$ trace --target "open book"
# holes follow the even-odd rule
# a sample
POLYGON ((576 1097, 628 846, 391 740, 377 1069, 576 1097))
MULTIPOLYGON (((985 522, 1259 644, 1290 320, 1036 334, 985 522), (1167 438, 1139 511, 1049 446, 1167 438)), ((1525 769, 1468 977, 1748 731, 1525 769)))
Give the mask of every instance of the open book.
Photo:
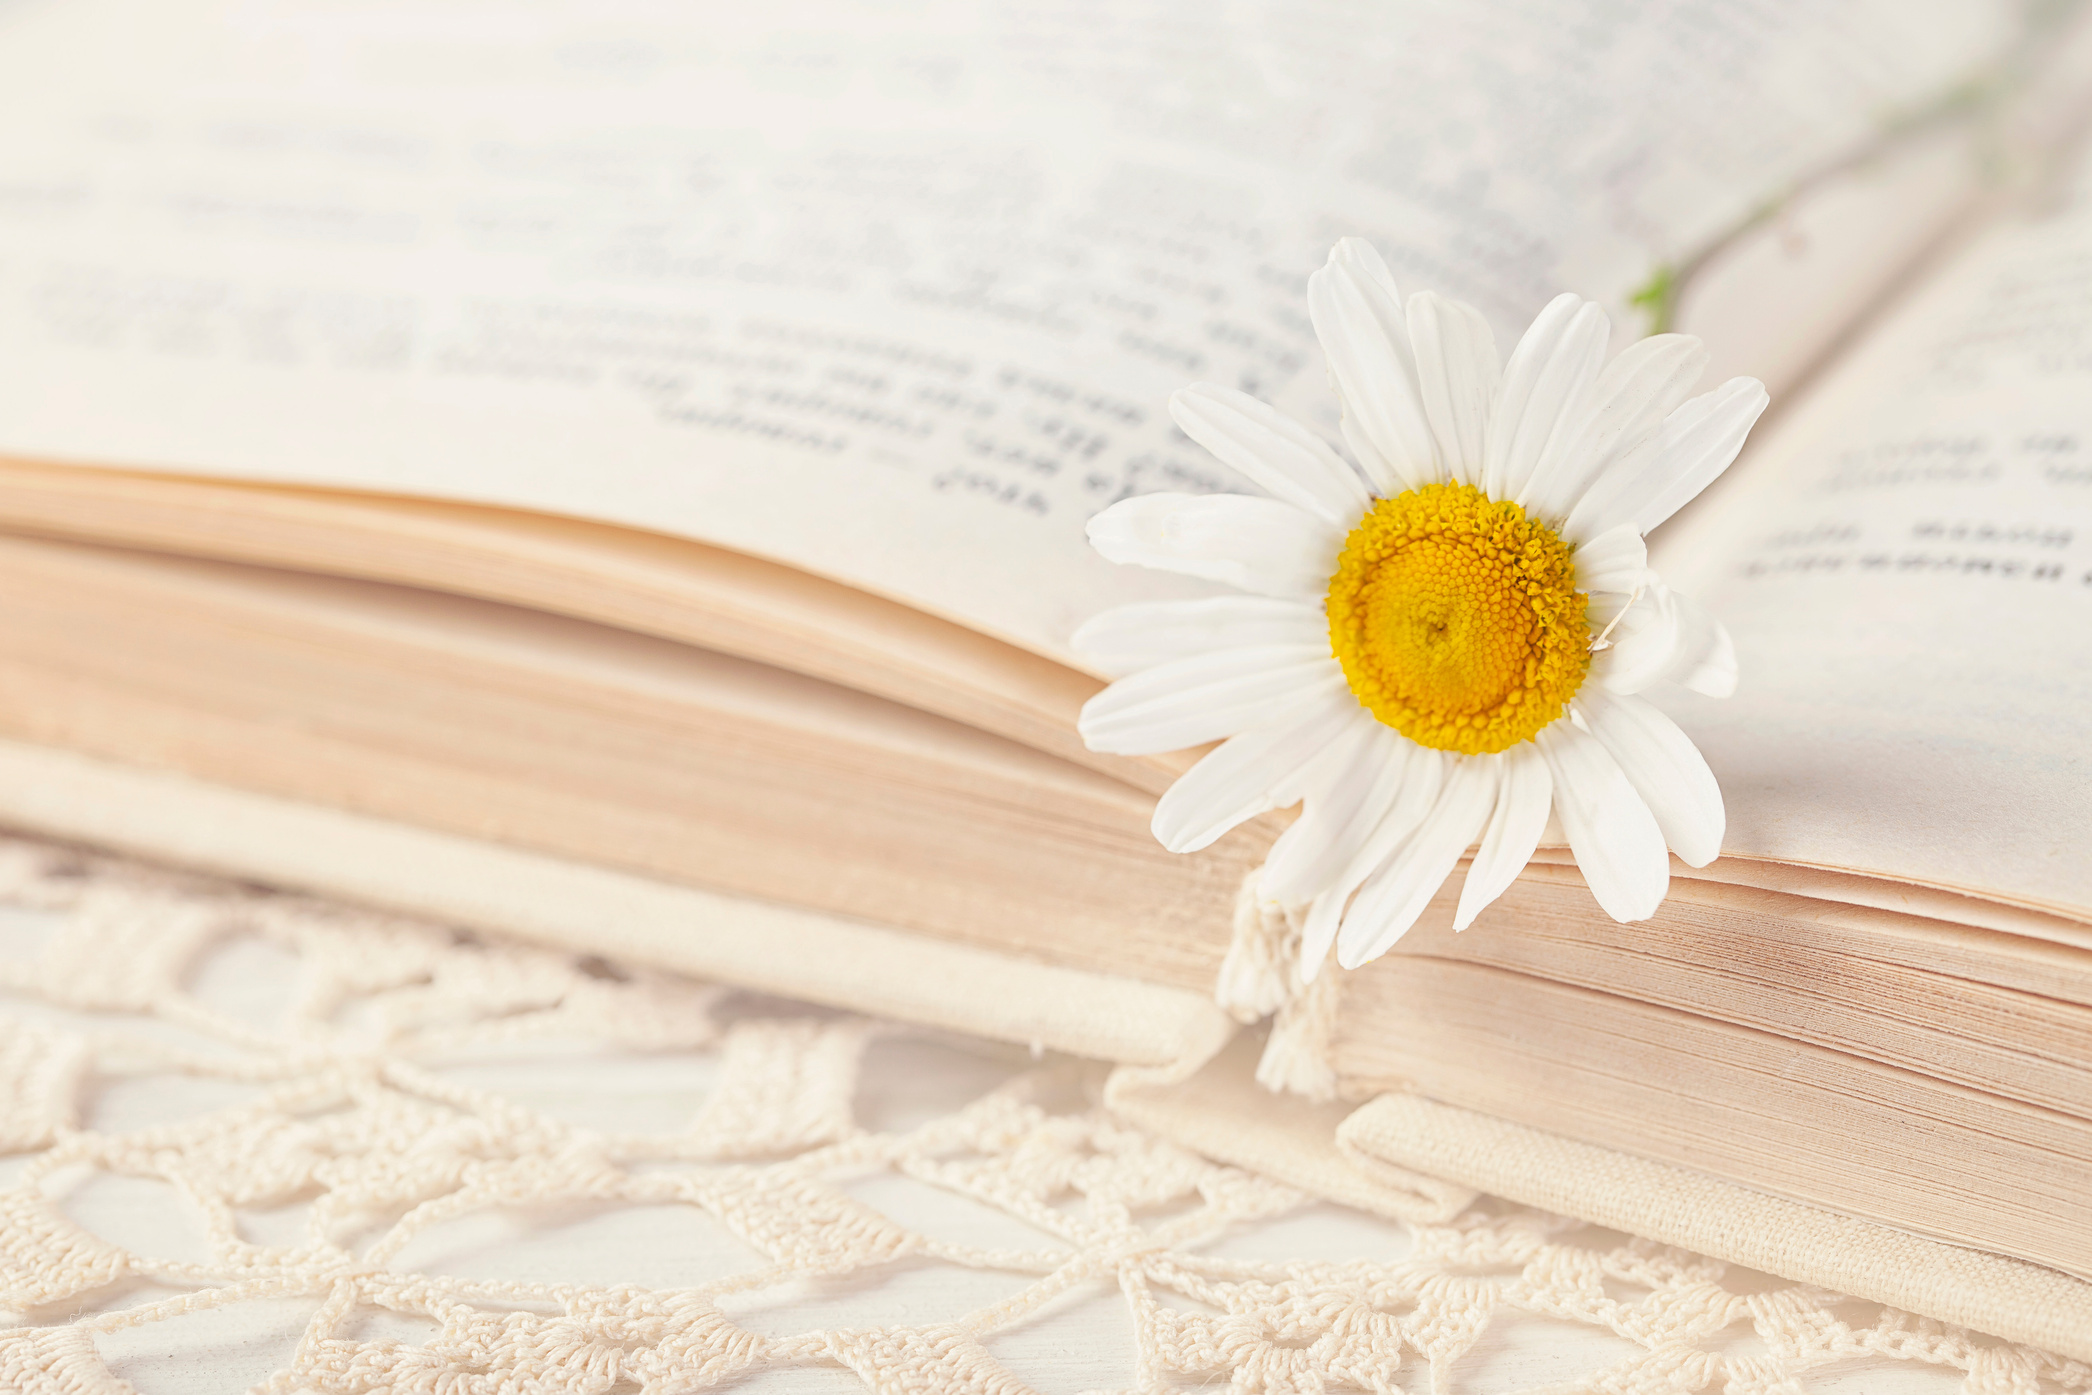
POLYGON ((1674 325, 1798 402, 1707 499, 1652 538, 1653 560, 1732 629, 1745 678, 1733 700, 1670 704, 1724 784, 1729 840, 1645 925, 1614 926, 1555 854, 1458 939, 1443 905, 1391 956, 1322 990, 1327 1061, 1346 1096, 1383 1096, 1344 1126, 1353 1155, 1662 1232, 1653 1212, 1506 1166, 1479 1127, 1605 1151, 1921 1240, 1925 1263, 1970 1246, 2051 1287, 1913 1290, 1906 1259, 1838 1266, 1818 1252, 1737 1256, 1718 1229, 1673 1231, 1684 1244, 2092 1355, 2092 1060, 2092 298, 2092 217, 2064 179, 2041 218, 1997 198, 1998 180, 2060 158, 2092 83, 2092 47, 2064 13, 1958 0, 1911 25, 1896 4, 1598 6, 1570 25, 1552 7, 1407 5, 1368 24, 1338 8, 1027 5, 678 16, 648 5, 81 3, 0 10, 0 816, 21 825, 1151 1067, 1212 1052, 1230 1028, 1212 1002, 1244 882, 1287 820, 1274 814, 1187 858, 1148 836, 1153 798, 1187 762, 1087 752, 1074 715, 1100 682, 1067 647, 1075 625, 1109 603, 1200 594, 1199 584, 1108 565, 1083 543, 1084 520, 1128 493, 1245 488, 1168 424, 1166 396, 1193 378, 1233 385, 1336 431, 1301 286, 1337 235, 1370 238, 1401 279, 1481 306, 1502 341, 1565 286, 1613 307, 1616 342, 1674 325))

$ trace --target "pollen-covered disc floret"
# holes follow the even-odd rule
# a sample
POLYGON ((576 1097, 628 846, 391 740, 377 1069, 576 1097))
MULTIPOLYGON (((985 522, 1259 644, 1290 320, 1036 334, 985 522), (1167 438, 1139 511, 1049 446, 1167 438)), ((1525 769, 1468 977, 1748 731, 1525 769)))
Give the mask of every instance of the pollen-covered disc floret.
POLYGON ((1533 520, 1514 502, 1493 500, 1471 484, 1432 484, 1377 501, 1346 539, 1326 604, 1331 645, 1355 696, 1376 718, 1422 746, 1471 755, 1500 753, 1561 718, 1591 665, 1585 595, 1577 591, 1570 549, 1554 531, 1533 520))

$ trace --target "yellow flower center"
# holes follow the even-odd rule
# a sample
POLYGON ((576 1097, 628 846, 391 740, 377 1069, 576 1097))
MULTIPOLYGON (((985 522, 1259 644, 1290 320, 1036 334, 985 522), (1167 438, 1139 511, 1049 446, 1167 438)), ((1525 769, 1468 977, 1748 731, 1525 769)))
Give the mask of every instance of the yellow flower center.
POLYGON ((1331 644, 1354 694, 1377 718, 1423 746, 1469 754, 1496 753, 1527 739, 1561 716, 1586 675, 1590 660, 1585 594, 1577 592, 1570 550, 1554 531, 1529 518, 1515 502, 1493 500, 1472 485, 1434 484, 1374 503, 1347 539, 1326 599, 1331 644))

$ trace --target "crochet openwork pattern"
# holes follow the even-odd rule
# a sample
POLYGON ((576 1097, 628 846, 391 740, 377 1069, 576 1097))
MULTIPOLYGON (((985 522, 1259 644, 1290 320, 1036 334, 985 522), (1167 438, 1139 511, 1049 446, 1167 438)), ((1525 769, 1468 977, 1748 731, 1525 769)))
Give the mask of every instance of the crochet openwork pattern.
POLYGON ((1243 1392, 1527 1389, 1799 1395, 1806 1390, 2035 1392, 2092 1390, 2086 1367, 1524 1209, 1482 1202, 1448 1226, 1401 1226, 1333 1208, 1115 1121, 1096 1105, 1102 1069, 742 995, 700 983, 20 840, 0 841, 0 1390, 43 1394, 174 1389, 461 1395, 867 1389, 884 1392, 1227 1388, 1243 1392), (933 1075, 950 1097, 931 1109, 897 1085, 933 1075))

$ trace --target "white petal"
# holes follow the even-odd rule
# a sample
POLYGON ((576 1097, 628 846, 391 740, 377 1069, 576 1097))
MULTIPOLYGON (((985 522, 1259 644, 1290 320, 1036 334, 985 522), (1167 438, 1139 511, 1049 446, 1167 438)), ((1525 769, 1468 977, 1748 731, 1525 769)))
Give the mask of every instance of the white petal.
POLYGON ((1630 592, 1654 579, 1647 565, 1647 550, 1642 536, 1630 525, 1621 525, 1577 547, 1573 555, 1576 588, 1585 592, 1630 592))
MULTIPOLYGON (((1593 591, 1588 593, 1586 612, 1587 622, 1593 639, 1610 628, 1609 643, 1618 639, 1630 620, 1623 618, 1630 609, 1637 606, 1646 594, 1646 589, 1641 594, 1606 591, 1593 591), (1614 625, 1616 619, 1622 620, 1622 624, 1614 625)), ((1594 673, 1597 665, 1604 662, 1606 651, 1600 651, 1593 657, 1594 673)), ((1637 611, 1638 618, 1643 612, 1637 611)))
POLYGON ((1526 488, 1526 505, 1534 515, 1551 523, 1566 518, 1602 470, 1653 436, 1664 420, 1685 398, 1704 371, 1709 355, 1699 340, 1687 335, 1661 334, 1636 342, 1607 364, 1595 386, 1590 417, 1578 438, 1562 450, 1550 450, 1526 488))
POLYGON ((1326 264, 1309 278, 1309 312, 1344 409, 1347 437, 1378 494, 1397 494, 1439 478, 1432 435, 1422 407, 1405 315, 1394 282, 1376 253, 1360 239, 1346 237, 1335 246, 1326 264))
POLYGON ((1591 677, 1596 684, 1617 695, 1638 694, 1647 690, 1663 678, 1677 652, 1675 616, 1663 613, 1645 627, 1633 628, 1623 625, 1614 630, 1612 647, 1593 656, 1591 677))
POLYGON ((1727 697, 1733 693, 1737 676, 1736 656, 1729 634, 1719 621, 1687 595, 1662 586, 1662 599, 1675 613, 1676 641, 1671 660, 1661 677, 1711 697, 1727 697))
MULTIPOLYGON (((1340 709, 1340 735, 1315 761, 1303 767, 1298 777, 1283 786, 1284 804, 1311 797, 1319 797, 1345 781, 1345 777, 1367 772, 1381 762, 1381 754, 1371 743, 1375 733, 1388 730, 1350 696, 1346 686, 1346 699, 1334 705, 1340 709)), ((1268 878, 1264 884, 1268 893, 1281 900, 1295 899, 1270 893, 1268 878)))
POLYGON ((1133 603, 1099 613, 1077 629, 1070 643, 1090 664, 1115 677, 1185 657, 1227 648, 1272 645, 1310 645, 1327 639, 1327 619, 1320 605, 1260 596, 1219 596, 1186 600, 1133 603))
POLYGON ((1298 972, 1302 983, 1312 983, 1319 974, 1333 944, 1341 921, 1343 909, 1352 895, 1354 887, 1332 887, 1318 894, 1311 904, 1303 925, 1300 962, 1298 972))
POLYGON ((1338 873, 1335 884, 1353 890, 1380 868, 1390 854, 1430 816, 1457 761, 1435 749, 1420 746, 1390 729, 1405 765, 1395 798, 1369 838, 1363 840, 1349 863, 1338 873))
POLYGON ((1573 705, 1595 738, 1605 746, 1649 808, 1668 845, 1690 866, 1704 867, 1719 854, 1725 823, 1724 805, 1716 778, 1693 743, 1666 715, 1640 697, 1610 695, 1594 687, 1580 694, 1573 705))
POLYGON ((1433 810, 1453 764, 1443 753, 1400 739, 1405 765, 1393 803, 1328 890, 1317 895, 1303 926, 1301 974, 1304 982, 1313 980, 1337 935, 1352 893, 1396 851, 1433 810))
POLYGON ((1347 738, 1331 746, 1308 773, 1301 815, 1272 846, 1261 872, 1264 893, 1289 904, 1311 899, 1332 884, 1359 853, 1394 804, 1405 781, 1418 778, 1405 751, 1419 749, 1360 708, 1347 738))
POLYGON ((1349 730, 1349 718, 1360 709, 1347 691, 1326 692, 1313 702, 1245 730, 1210 752, 1175 782, 1157 803, 1151 825, 1156 839, 1172 853, 1185 853, 1200 850, 1246 820, 1300 799, 1296 781, 1303 768, 1349 730))
POLYGON ((1340 433, 1351 456, 1359 462, 1369 482, 1369 487, 1377 497, 1387 497, 1399 494, 1410 487, 1384 460, 1378 447, 1362 424, 1356 413, 1346 410, 1340 419, 1340 433))
POLYGON ((1655 582, 1619 616, 1618 623, 1611 625, 1609 646, 1592 656, 1590 679, 1615 694, 1639 693, 1663 678, 1677 659, 1679 634, 1677 608, 1669 602, 1667 589, 1655 582))
POLYGON ((1481 484, 1488 418, 1503 366, 1487 319, 1473 307, 1425 291, 1409 297, 1407 319, 1422 403, 1443 472, 1458 483, 1481 484))
POLYGON ((1477 915, 1505 890, 1529 862, 1548 821, 1552 805, 1552 779, 1543 755, 1533 742, 1521 742, 1502 754, 1495 806, 1462 890, 1454 922, 1455 931, 1467 929, 1477 915))
POLYGON ((1354 526, 1373 501, 1356 471, 1313 432, 1253 397, 1213 384, 1197 384, 1174 393, 1169 404, 1173 421, 1223 463, 1278 500, 1306 510, 1346 530, 1354 526))
POLYGON ((1090 519, 1087 536, 1099 552, 1112 561, 1146 566, 1217 581, 1259 594, 1320 599, 1336 569, 1344 534, 1325 520, 1289 504, 1246 496, 1157 493, 1122 500, 1090 519))
POLYGON ((1336 944, 1339 964, 1353 969, 1386 953, 1415 922, 1457 864, 1463 852, 1483 834, 1497 794, 1496 757, 1467 757, 1455 763, 1430 815, 1409 839, 1363 884, 1345 914, 1336 944))
POLYGON ((1629 522, 1645 535, 1710 485, 1735 458, 1752 426, 1770 401, 1763 386, 1755 379, 1737 377, 1673 410, 1649 442, 1605 468, 1571 511, 1562 531, 1573 542, 1629 522))
MULTIPOLYGON (((1673 679, 1689 690, 1714 698, 1725 698, 1734 695, 1739 675, 1737 659, 1732 639, 1725 627, 1709 614, 1705 622, 1711 630, 1711 642, 1695 659, 1691 667, 1673 679)), ((1690 610, 1705 614, 1696 604, 1686 600, 1690 610)))
MULTIPOLYGON (((1722 625, 1690 598, 1651 579, 1639 600, 1625 610, 1610 636, 1610 647, 1593 656, 1591 679, 1615 694, 1637 694, 1660 681, 1674 681, 1709 696, 1725 697, 1733 693, 1737 672, 1733 643, 1722 625)), ((1602 629, 1596 597, 1586 614, 1602 629)))
POLYGON ((1601 908, 1619 922, 1644 920, 1653 914, 1668 890, 1669 865, 1663 836, 1651 812, 1612 756, 1600 742, 1568 721, 1556 721, 1535 736, 1553 778, 1555 808, 1578 865, 1601 908))
POLYGON ((1342 671, 1325 646, 1260 646, 1229 649, 1176 660, 1118 680, 1084 704, 1077 728, 1091 750, 1117 754, 1145 754, 1182 749, 1236 734, 1346 686, 1342 671))
POLYGON ((1565 448, 1585 429, 1594 387, 1602 370, 1610 328, 1601 308, 1566 293, 1549 303, 1533 322, 1507 362, 1488 426, 1484 489, 1493 499, 1519 499, 1551 443, 1559 438, 1557 449, 1565 448))

